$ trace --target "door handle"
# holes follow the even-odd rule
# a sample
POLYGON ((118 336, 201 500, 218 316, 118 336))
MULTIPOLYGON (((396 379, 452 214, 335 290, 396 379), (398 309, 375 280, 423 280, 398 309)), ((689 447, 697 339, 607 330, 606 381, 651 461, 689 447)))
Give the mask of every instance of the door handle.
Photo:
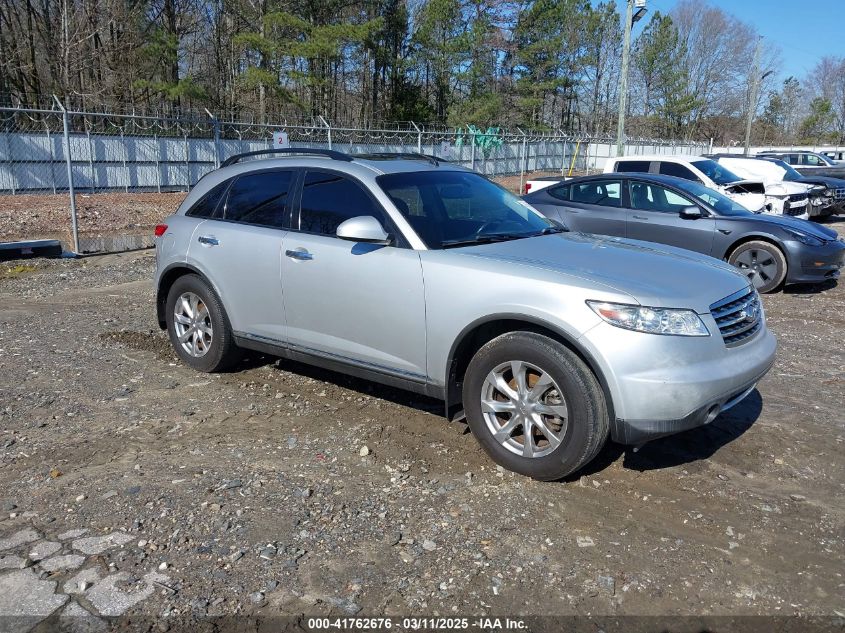
POLYGON ((285 252, 286 256, 299 260, 313 260, 313 255, 304 249, 297 249, 295 250, 286 250, 285 252))
POLYGON ((633 215, 633 219, 642 220, 648 220, 648 217, 645 216, 633 215))
POLYGON ((219 240, 212 236, 199 236, 198 241, 200 243, 209 246, 215 246, 219 245, 219 240))

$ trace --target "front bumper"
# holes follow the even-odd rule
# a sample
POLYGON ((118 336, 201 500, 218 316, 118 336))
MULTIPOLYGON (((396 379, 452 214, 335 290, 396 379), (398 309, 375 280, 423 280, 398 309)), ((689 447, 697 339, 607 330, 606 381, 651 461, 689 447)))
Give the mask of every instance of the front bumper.
POLYGON ((836 240, 827 242, 821 246, 809 246, 796 241, 790 241, 784 242, 788 263, 788 271, 786 280, 787 284, 802 283, 815 283, 838 278, 841 270, 845 264, 845 242, 836 240))
POLYGON ((601 367, 612 402, 611 436, 614 441, 625 444, 638 444, 709 423, 722 411, 734 405, 751 392, 756 384, 769 370, 775 361, 776 341, 767 328, 763 327, 745 342, 734 347, 727 347, 711 315, 702 313, 702 318, 711 333, 709 337, 684 337, 655 335, 633 332, 602 323, 587 332, 580 340, 601 367))
POLYGON ((770 365, 759 377, 740 388, 735 393, 716 398, 711 402, 701 406, 683 418, 672 420, 629 420, 613 419, 611 425, 611 436, 614 441, 622 444, 635 445, 702 426, 710 423, 721 413, 728 410, 740 402, 753 391, 757 383, 769 370, 770 365))

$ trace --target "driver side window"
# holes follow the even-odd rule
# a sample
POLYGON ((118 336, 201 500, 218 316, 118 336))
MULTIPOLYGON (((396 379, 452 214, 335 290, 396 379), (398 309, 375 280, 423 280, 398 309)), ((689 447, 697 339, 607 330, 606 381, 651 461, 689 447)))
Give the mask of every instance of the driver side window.
POLYGON ((381 222, 383 227, 387 227, 382 210, 358 183, 343 175, 334 172, 310 171, 305 175, 300 208, 299 231, 334 237, 338 226, 347 219, 359 216, 373 216, 381 222))
POLYGON ((684 207, 697 206, 692 201, 668 189, 657 185, 639 182, 632 182, 630 186, 631 208, 638 210, 678 214, 684 207))

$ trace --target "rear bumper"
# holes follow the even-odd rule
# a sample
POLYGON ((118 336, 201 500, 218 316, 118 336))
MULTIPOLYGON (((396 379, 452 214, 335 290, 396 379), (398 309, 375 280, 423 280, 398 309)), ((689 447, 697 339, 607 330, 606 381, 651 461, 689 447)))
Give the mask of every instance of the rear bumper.
POLYGON ((836 241, 830 242, 818 247, 812 247, 796 242, 789 241, 784 243, 788 262, 788 272, 786 280, 787 284, 802 283, 814 283, 839 278, 841 270, 845 264, 845 242, 836 241))

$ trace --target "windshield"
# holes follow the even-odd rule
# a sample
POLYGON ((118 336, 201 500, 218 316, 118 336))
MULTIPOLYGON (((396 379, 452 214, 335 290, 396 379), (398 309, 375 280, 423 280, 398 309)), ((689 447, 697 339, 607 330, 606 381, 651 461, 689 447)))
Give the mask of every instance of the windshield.
POLYGON ((710 180, 719 185, 727 185, 742 179, 719 163, 713 160, 705 160, 695 161, 690 163, 707 176, 710 180))
POLYGON ((560 226, 544 217, 530 205, 496 184, 475 173, 456 171, 439 170, 398 173, 379 176, 377 182, 416 232, 429 248, 435 249, 534 236, 561 230, 560 226))
POLYGON ((682 184, 676 185, 703 201, 715 210, 719 215, 726 216, 738 216, 753 215, 753 213, 733 200, 722 194, 716 191, 698 183, 690 181, 686 181, 682 184))

